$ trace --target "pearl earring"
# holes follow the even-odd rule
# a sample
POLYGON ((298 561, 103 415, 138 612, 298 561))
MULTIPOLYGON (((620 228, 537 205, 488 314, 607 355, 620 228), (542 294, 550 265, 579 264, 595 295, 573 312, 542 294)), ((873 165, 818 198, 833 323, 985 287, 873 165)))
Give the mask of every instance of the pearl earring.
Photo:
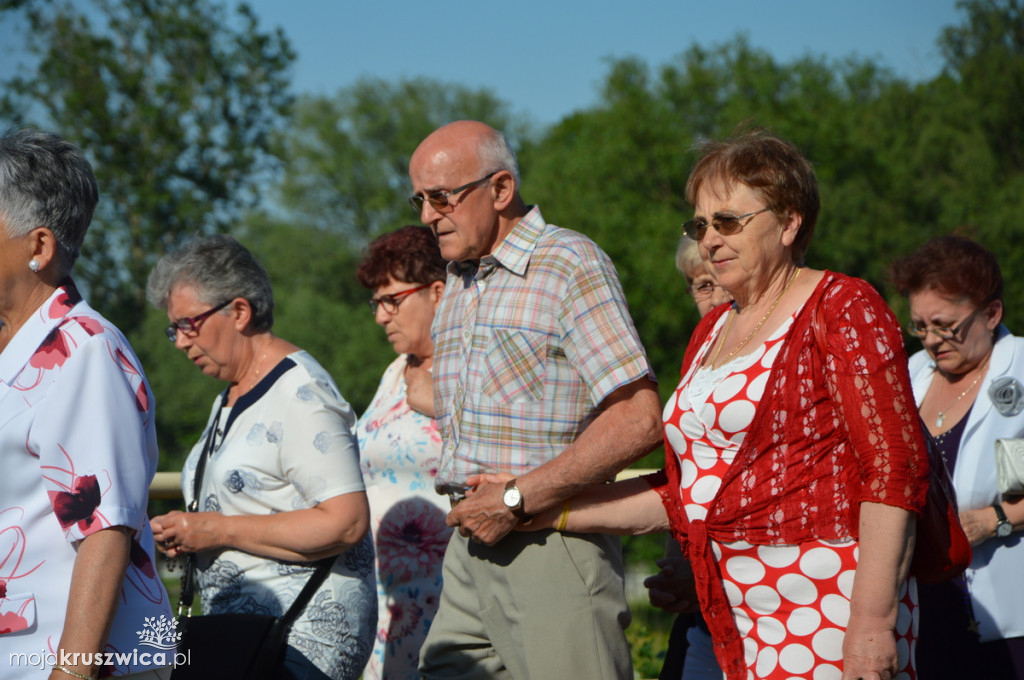
POLYGON ((32 259, 29 263, 29 267, 32 272, 37 273, 40 269, 40 263, 36 259, 32 259))

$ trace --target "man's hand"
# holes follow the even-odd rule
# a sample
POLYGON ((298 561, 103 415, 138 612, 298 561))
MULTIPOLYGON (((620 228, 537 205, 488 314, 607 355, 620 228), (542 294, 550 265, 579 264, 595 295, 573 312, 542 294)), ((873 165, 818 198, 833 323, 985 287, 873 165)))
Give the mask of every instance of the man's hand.
POLYGON ((466 483, 471 487, 465 499, 458 503, 447 516, 446 521, 448 526, 456 527, 462 536, 487 545, 494 545, 512 530, 519 520, 503 502, 504 487, 506 482, 514 477, 509 474, 488 474, 470 477, 466 483))

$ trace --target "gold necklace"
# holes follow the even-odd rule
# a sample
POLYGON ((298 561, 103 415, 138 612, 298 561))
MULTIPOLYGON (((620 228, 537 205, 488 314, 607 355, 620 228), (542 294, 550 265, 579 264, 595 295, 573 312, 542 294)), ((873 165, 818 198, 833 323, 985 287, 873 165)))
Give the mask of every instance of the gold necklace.
MULTIPOLYGON (((788 291, 803 269, 798 268, 794 274, 774 301, 768 310, 755 327, 744 339, 740 344, 729 352, 722 364, 728 363, 737 353, 743 349, 764 325, 775 309, 778 304, 788 291)), ((708 366, 714 367, 716 361, 723 347, 733 319, 736 314, 735 306, 729 312, 730 316, 722 333, 721 338, 708 366)))
POLYGON ((936 428, 942 428, 945 418, 945 413, 952 408, 971 391, 972 391, 982 377, 985 375, 984 366, 987 365, 988 357, 986 358, 985 364, 979 367, 979 373, 969 386, 962 392, 944 409, 938 412, 935 424, 936 428))
POLYGON ((251 391, 257 384, 261 374, 261 370, 262 364, 267 355, 269 349, 263 353, 256 365, 255 375, 252 380, 250 386, 247 391, 251 391))

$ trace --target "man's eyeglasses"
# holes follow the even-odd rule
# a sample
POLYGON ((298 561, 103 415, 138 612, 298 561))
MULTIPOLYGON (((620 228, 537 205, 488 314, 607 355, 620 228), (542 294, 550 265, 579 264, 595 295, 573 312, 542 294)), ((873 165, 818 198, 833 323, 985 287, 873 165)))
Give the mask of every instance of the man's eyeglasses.
POLYGON ((167 326, 165 330, 165 333, 171 342, 175 342, 177 337, 178 332, 189 333, 198 332, 201 322, 216 312, 222 309, 234 300, 230 299, 198 315, 191 317, 179 319, 167 326))
MULTIPOLYGON (((740 232, 755 215, 771 210, 767 207, 756 211, 739 216, 735 216, 727 214, 717 214, 713 216, 710 226, 714 227, 722 236, 728 236, 740 232)), ((682 226, 683 233, 692 240, 699 242, 705 237, 709 223, 701 217, 685 222, 682 226)))
POLYGON ((950 340, 959 336, 961 332, 970 322, 981 309, 977 309, 959 323, 952 327, 948 326, 931 326, 917 322, 912 322, 908 325, 907 329, 909 333, 923 340, 929 332, 944 340, 950 340))
POLYGON ((400 291, 396 293, 375 298, 371 298, 368 303, 373 313, 376 314, 378 306, 382 306, 387 313, 392 314, 396 313, 401 302, 409 295, 415 292, 428 288, 431 284, 429 283, 412 288, 400 291))
POLYGON ((720 287, 719 285, 708 279, 697 284, 689 286, 688 289, 693 298, 699 300, 710 298, 713 294, 716 288, 720 287))
POLYGON ((450 197, 454 196, 490 179, 500 171, 495 171, 477 180, 473 181, 449 191, 445 190, 438 190, 426 193, 426 195, 414 195, 408 199, 409 203, 417 213, 421 213, 423 208, 424 201, 430 204, 434 210, 443 213, 449 212, 454 209, 455 205, 450 202, 450 197))

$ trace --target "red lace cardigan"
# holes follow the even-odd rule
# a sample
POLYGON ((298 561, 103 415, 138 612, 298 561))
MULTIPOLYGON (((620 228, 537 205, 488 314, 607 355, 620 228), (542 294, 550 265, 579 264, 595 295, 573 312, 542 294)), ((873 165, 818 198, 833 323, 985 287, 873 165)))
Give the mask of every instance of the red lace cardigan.
MULTIPOLYGON (((744 540, 753 544, 792 545, 817 539, 846 540, 858 537, 859 503, 869 500, 918 512, 924 507, 928 482, 928 459, 907 370, 907 359, 899 324, 879 294, 867 282, 840 274, 827 272, 797 315, 771 371, 767 386, 745 437, 703 521, 688 521, 681 502, 679 460, 666 441, 666 469, 648 479, 665 504, 673 533, 694 567, 701 606, 713 637, 718 660, 730 679, 746 677, 741 641, 728 604, 709 539, 721 542, 744 540), (815 336, 814 324, 824 325, 825 357, 815 336)), ((683 360, 682 375, 697 360, 704 340, 728 306, 710 312, 694 331, 683 360)))

